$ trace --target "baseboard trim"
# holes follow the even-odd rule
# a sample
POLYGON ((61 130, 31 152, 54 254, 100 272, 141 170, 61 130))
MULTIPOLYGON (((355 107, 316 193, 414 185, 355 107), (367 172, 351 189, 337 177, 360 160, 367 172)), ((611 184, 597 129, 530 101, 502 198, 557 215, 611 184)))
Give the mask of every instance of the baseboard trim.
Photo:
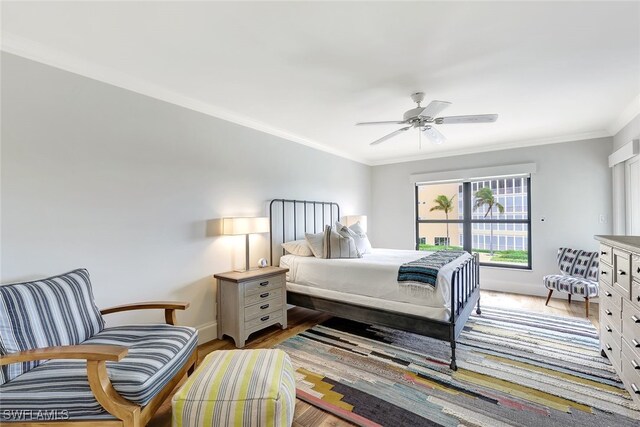
POLYGON ((203 344, 213 340, 217 339, 217 322, 213 321, 215 322, 211 322, 195 327, 198 331, 198 345, 203 344))

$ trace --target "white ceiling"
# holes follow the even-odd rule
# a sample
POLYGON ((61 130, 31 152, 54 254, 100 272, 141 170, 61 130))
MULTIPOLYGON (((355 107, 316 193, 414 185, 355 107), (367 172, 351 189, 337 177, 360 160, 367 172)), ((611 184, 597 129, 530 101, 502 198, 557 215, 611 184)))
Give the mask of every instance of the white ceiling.
POLYGON ((640 2, 442 2, 315 2, 241 2, 231 3, 209 2, 4 2, 2 6, 3 50, 51 64, 361 161, 371 164, 599 136, 610 135, 640 110, 640 2), (367 144, 400 126, 355 127, 355 121, 400 120, 404 111, 414 106, 408 95, 420 89, 428 98, 453 102, 443 115, 499 113, 498 123, 488 124, 439 126, 449 140, 439 147, 425 143, 420 151, 416 129, 373 148, 367 144))

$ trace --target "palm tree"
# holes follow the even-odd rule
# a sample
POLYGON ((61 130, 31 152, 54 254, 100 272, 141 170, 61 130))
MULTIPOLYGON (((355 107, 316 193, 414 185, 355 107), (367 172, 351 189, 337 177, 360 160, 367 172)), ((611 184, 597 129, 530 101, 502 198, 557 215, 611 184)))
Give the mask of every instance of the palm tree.
MULTIPOLYGON (((453 200, 455 198, 455 194, 448 199, 445 195, 438 195, 434 201, 435 205, 430 208, 430 212, 435 211, 443 211, 447 220, 449 219, 448 214, 453 211, 454 207, 453 200)), ((447 221, 446 225, 447 233, 447 246, 450 246, 449 231, 449 224, 447 221)))
MULTIPOLYGON (((489 214, 491 219, 493 219, 493 207, 497 208, 501 214, 504 213, 504 206, 497 202, 494 196, 493 192, 490 187, 484 187, 475 192, 475 196, 474 211, 481 208, 486 205, 487 206, 487 210, 484 216, 485 219, 489 214)), ((494 255, 493 248, 493 223, 490 223, 490 255, 493 256, 494 255)))

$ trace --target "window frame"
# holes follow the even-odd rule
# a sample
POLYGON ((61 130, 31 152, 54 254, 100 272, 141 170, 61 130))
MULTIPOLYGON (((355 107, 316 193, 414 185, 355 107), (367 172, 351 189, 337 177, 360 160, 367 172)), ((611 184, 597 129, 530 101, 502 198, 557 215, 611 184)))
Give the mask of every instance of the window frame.
MULTIPOLYGON (((516 231, 515 224, 526 224, 527 236, 527 264, 523 265, 492 263, 481 262, 480 265, 484 267, 513 269, 520 270, 532 270, 532 252, 531 187, 531 174, 526 175, 504 176, 481 178, 483 181, 519 178, 525 179, 527 200, 527 219, 473 219, 472 204, 473 195, 472 182, 476 182, 480 179, 451 180, 459 182, 462 186, 463 212, 463 219, 419 219, 419 186, 442 183, 442 181, 426 182, 415 182, 414 187, 415 225, 415 249, 419 251, 420 241, 420 224, 447 224, 462 224, 463 234, 463 249, 469 253, 473 253, 473 224, 505 224, 505 229, 509 230, 506 224, 514 224, 512 231, 516 231)), ((515 183, 511 181, 512 195, 515 188, 515 183)), ((496 198, 500 188, 498 183, 496 187, 496 198)), ((484 225, 474 230, 485 229, 484 225)), ((509 215, 515 218, 515 211, 509 215)))

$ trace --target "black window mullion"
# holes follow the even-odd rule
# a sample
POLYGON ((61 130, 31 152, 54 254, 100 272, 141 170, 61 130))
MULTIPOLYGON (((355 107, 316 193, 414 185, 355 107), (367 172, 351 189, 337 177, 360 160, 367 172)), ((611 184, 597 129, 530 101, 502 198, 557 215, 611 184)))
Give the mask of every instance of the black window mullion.
POLYGON ((471 182, 463 182, 463 218, 464 222, 463 229, 463 248, 467 253, 472 253, 472 228, 471 221, 472 217, 471 198, 471 182))

